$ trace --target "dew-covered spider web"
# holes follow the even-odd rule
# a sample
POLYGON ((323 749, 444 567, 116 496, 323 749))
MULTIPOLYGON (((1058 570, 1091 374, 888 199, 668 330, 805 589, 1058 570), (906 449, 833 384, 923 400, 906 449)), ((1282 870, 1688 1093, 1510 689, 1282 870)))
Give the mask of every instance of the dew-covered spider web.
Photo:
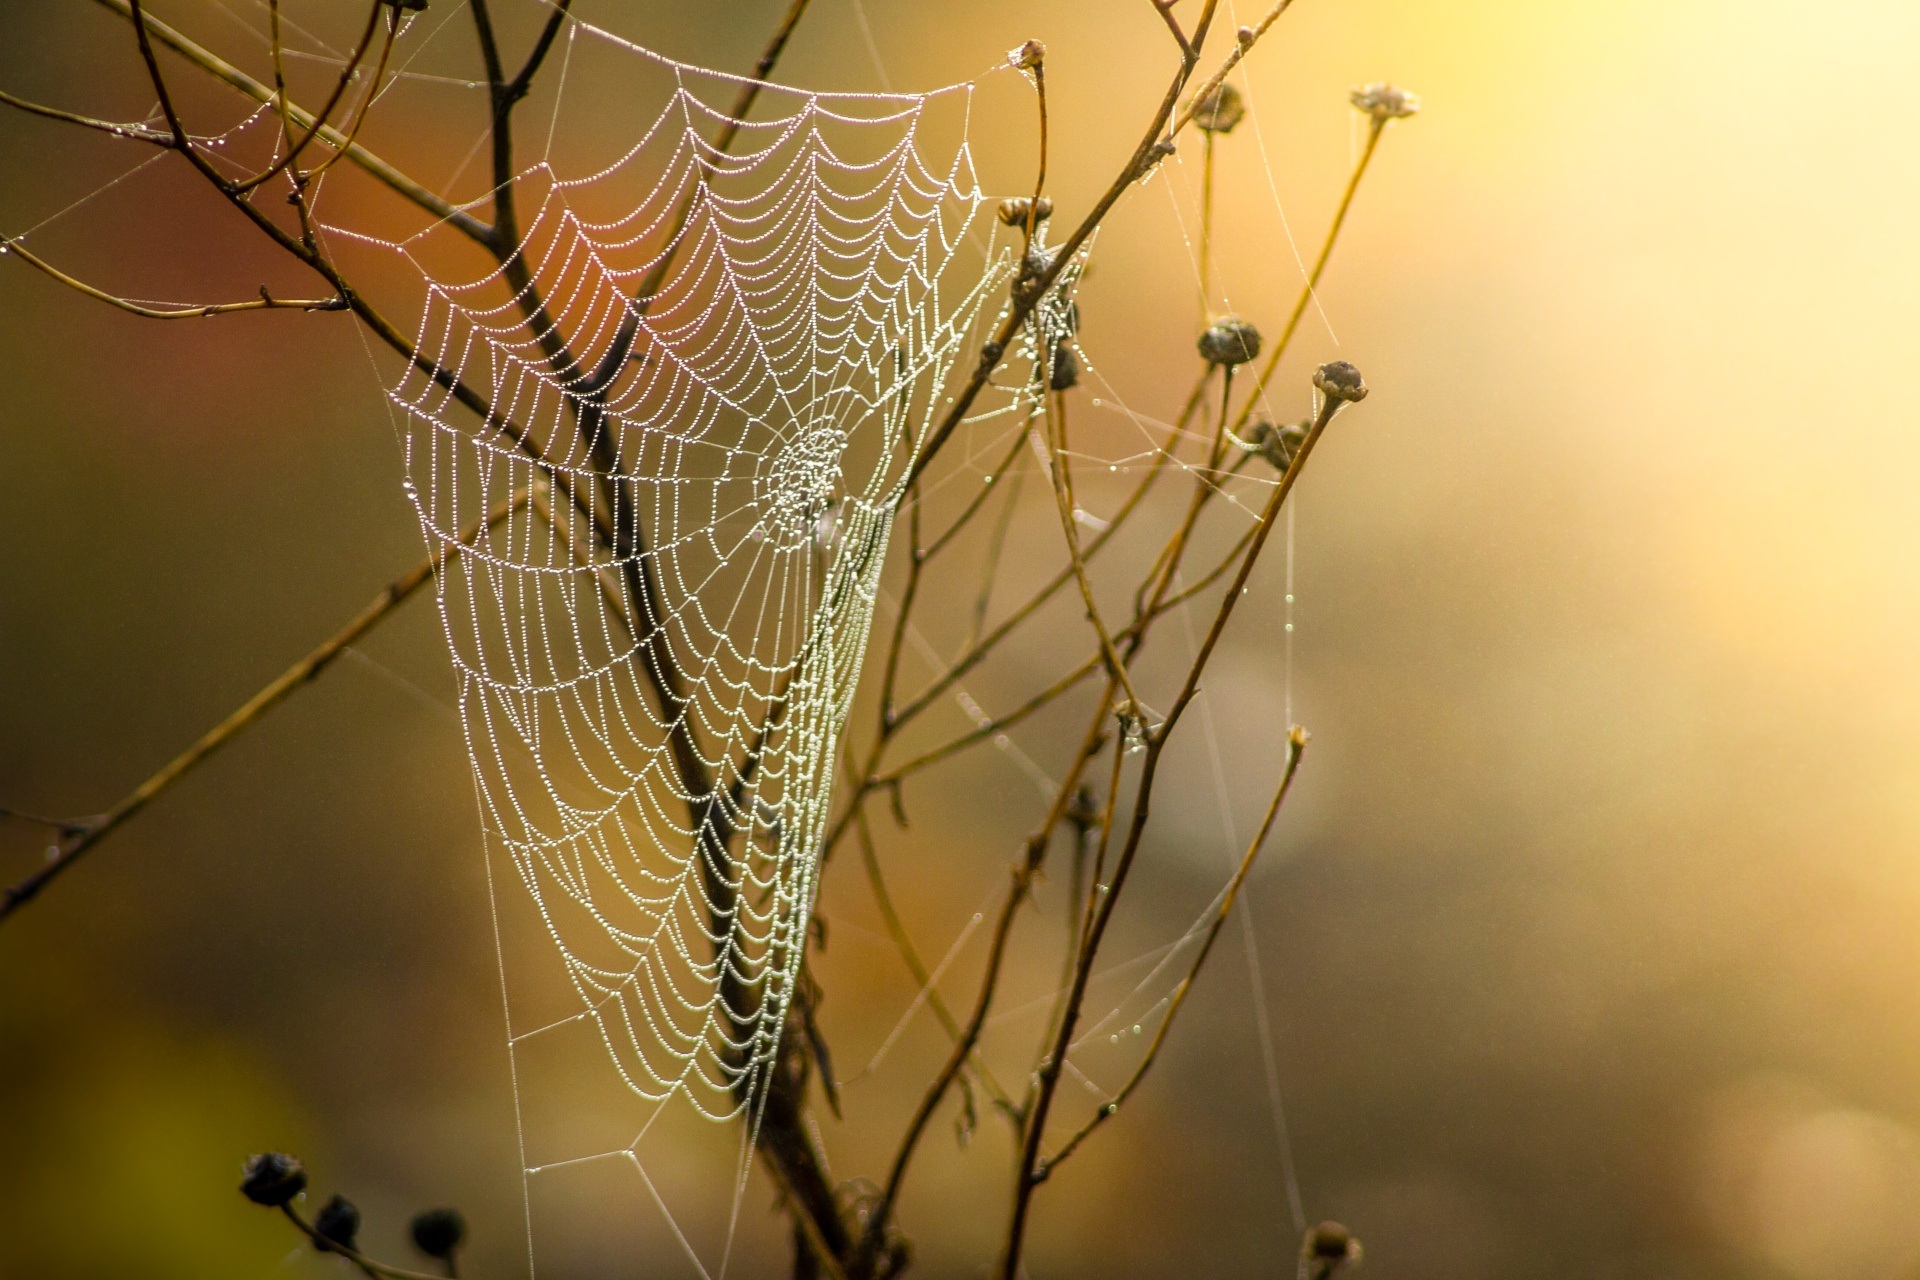
MULTIPOLYGON (((558 1028, 591 1025, 627 1088, 646 1100, 684 1099, 710 1118, 750 1112, 763 1095, 800 969, 840 733, 858 679, 891 528, 914 456, 948 408, 956 360, 975 358, 1012 266, 976 178, 968 131, 974 84, 921 95, 828 95, 769 87, 727 151, 715 146, 740 79, 689 67, 577 22, 556 57, 624 60, 629 86, 614 118, 594 105, 594 135, 620 142, 585 164, 550 157, 521 170, 515 185, 521 233, 508 266, 463 276, 441 266, 445 226, 392 247, 419 269, 426 293, 416 344, 423 357, 390 391, 406 418, 407 487, 429 541, 460 565, 442 576, 441 606, 484 823, 535 906, 575 998, 534 1027, 515 1017, 516 1045, 558 1028), (465 386, 493 407, 485 420, 455 395, 465 386)), ((555 132, 578 121, 561 102, 555 132)))

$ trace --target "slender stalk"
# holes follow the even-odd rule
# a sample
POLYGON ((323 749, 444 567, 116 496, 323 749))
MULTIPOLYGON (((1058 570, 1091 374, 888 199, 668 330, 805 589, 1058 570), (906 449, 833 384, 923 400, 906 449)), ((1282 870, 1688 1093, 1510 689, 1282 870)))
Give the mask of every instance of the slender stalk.
POLYGON ((319 299, 277 299, 267 293, 263 286, 261 298, 241 302, 202 305, 176 309, 158 309, 145 306, 106 292, 66 274, 32 253, 17 241, 0 235, 0 255, 15 256, 55 280, 87 296, 143 318, 169 320, 198 318, 250 311, 282 309, 308 311, 344 311, 348 305, 341 297, 319 299))
MULTIPOLYGON (((297 104, 287 101, 283 108, 296 126, 304 129, 318 125, 317 137, 329 146, 344 147, 349 160, 413 204, 483 245, 491 234, 489 227, 356 143, 347 147, 344 135, 297 104)), ((276 91, 209 51, 158 18, 138 12, 132 0, 95 0, 104 7, 133 22, 188 61, 263 105, 275 106, 276 91)))
MULTIPOLYGON (((1255 534, 1221 603, 1165 721, 1147 736, 1146 752, 1126 840, 1109 883, 1095 886, 1098 907, 1092 910, 1074 979, 1051 1050, 1038 1072, 1036 1094, 1028 1119, 1016 1174, 1015 1197, 1000 1269, 1001 1280, 1014 1280, 1025 1233, 1047 1119, 1066 1060, 1093 965, 1138 852, 1151 812, 1151 799, 1166 744, 1198 687, 1198 682, 1243 593, 1244 586, 1295 480, 1304 468, 1325 427, 1345 401, 1328 396, 1287 472, 1270 496, 1255 534)), ((1178 566, 1170 562, 1164 582, 1178 566)))
POLYGON ((1059 1164, 1065 1161, 1094 1130, 1118 1112, 1149 1072, 1166 1040, 1173 1023, 1207 959, 1220 932, 1235 905, 1239 893, 1269 833, 1289 791, 1307 741, 1307 734, 1299 725, 1289 731, 1283 773, 1260 826, 1226 888, 1200 948, 1187 974, 1176 988, 1144 1056, 1118 1092, 1051 1157, 1041 1160, 1034 1169, 1035 1182, 1043 1182, 1059 1164))
POLYGON ((83 824, 77 836, 56 846, 56 854, 37 871, 0 893, 0 923, 8 918, 68 870, 100 842, 300 688, 312 682, 353 645, 439 573, 457 549, 470 547, 489 529, 506 520, 529 502, 530 490, 523 487, 383 589, 340 630, 276 678, 105 813, 83 824))
POLYGON ((1243 408, 1234 420, 1233 433, 1240 435, 1284 356, 1312 300, 1333 252, 1358 190, 1376 151, 1387 121, 1376 118, 1370 120, 1366 142, 1344 189, 1331 224, 1306 281, 1285 325, 1254 382, 1243 408))
POLYGON ((102 120, 31 102, 0 90, 0 102, 30 114, 103 132, 116 137, 133 139, 169 149, 175 145, 170 134, 148 128, 143 125, 125 124, 102 120))

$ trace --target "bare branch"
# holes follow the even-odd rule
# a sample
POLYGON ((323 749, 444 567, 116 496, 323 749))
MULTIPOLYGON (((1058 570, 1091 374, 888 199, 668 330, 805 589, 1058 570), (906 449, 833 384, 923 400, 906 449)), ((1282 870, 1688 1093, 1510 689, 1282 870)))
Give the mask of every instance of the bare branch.
POLYGON ((144 306, 101 290, 66 274, 35 255, 16 240, 0 235, 0 255, 14 256, 59 282, 87 296, 143 318, 166 320, 188 319, 250 311, 283 309, 309 311, 345 311, 348 305, 341 297, 322 299, 281 299, 272 297, 262 285, 261 298, 242 302, 202 305, 176 309, 157 309, 144 306))
POLYGON ((1269 833, 1289 791, 1308 738, 1304 729, 1296 725, 1289 730, 1283 774, 1260 826, 1224 892, 1204 940, 1187 974, 1176 988, 1144 1056, 1117 1093, 1051 1157, 1038 1162, 1032 1175, 1036 1184, 1044 1181, 1091 1133, 1119 1110, 1146 1076, 1166 1040, 1171 1027, 1236 902, 1239 893, 1269 833))
POLYGON ((105 813, 84 823, 80 835, 56 847, 56 853, 42 868, 0 893, 0 923, 4 921, 99 843, 208 758, 333 664, 345 651, 437 575, 457 549, 470 547, 488 530, 527 504, 531 491, 523 487, 380 591, 371 602, 330 638, 293 665, 105 813))
POLYGON ((30 102, 0 90, 0 102, 31 114, 100 131, 115 137, 128 138, 170 149, 176 144, 169 133, 151 129, 143 125, 117 123, 101 120, 30 102))
MULTIPOLYGON (((329 146, 345 149, 347 157, 366 172, 440 221, 445 222, 481 244, 489 243, 490 228, 356 143, 348 145, 346 138, 331 126, 320 124, 318 138, 329 146)), ((154 16, 142 14, 144 30, 185 59, 263 105, 275 104, 275 90, 235 67, 154 16)), ((311 112, 290 101, 285 104, 285 111, 297 127, 308 128, 319 122, 311 112)), ((129 20, 134 20, 133 0, 95 0, 101 5, 129 20)))

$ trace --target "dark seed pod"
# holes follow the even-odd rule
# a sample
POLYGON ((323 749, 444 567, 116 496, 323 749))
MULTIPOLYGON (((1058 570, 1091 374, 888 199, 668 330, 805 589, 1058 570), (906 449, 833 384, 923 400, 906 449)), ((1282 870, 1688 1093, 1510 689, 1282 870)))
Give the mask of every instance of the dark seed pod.
POLYGON ((1306 1231, 1301 1251, 1302 1273, 1314 1280, 1325 1280, 1346 1263, 1358 1263, 1362 1255, 1361 1245, 1344 1226, 1336 1222, 1326 1221, 1306 1231))
POLYGON ((1206 132, 1223 134, 1228 133, 1245 117, 1245 104, 1243 96, 1235 86, 1223 82, 1194 103, 1192 118, 1193 123, 1206 132))
POLYGON ((1031 197, 1020 197, 1003 200, 998 207, 997 215, 1000 222, 1011 227, 1024 227, 1027 223, 1029 211, 1033 210, 1035 222, 1042 222, 1050 217, 1054 206, 1050 198, 1042 195, 1036 203, 1031 197))
POLYGON ((361 1214, 357 1207, 343 1196, 336 1193, 322 1207, 315 1217, 313 1225, 315 1233, 320 1238, 319 1247, 347 1251, 356 1251, 356 1236, 361 1223, 361 1214))
POLYGON ((465 1239, 468 1225, 459 1211, 452 1208, 435 1208, 418 1213, 411 1221, 410 1232, 414 1244, 424 1254, 435 1259, 448 1260, 465 1239))
POLYGON ((303 1191, 307 1184, 307 1174, 299 1158, 282 1153, 262 1153, 249 1157, 244 1166, 240 1190, 253 1203, 268 1207, 280 1207, 289 1203, 303 1191))
POLYGON ((1358 402, 1367 396, 1368 390, 1358 369, 1347 361, 1335 361, 1320 366, 1313 378, 1313 385, 1330 399, 1348 402, 1358 402))
POLYGON ((1053 350, 1048 382, 1050 391, 1061 392, 1074 388, 1078 383, 1080 371, 1078 360, 1068 343, 1060 342, 1053 350))
POLYGON ((1258 330, 1252 324, 1233 318, 1226 318, 1211 325, 1201 334, 1197 344, 1200 355, 1210 364, 1230 367, 1249 362, 1256 358, 1261 350, 1262 340, 1258 330))
POLYGON ((1007 54, 1009 64, 1021 70, 1031 70, 1043 64, 1046 50, 1044 45, 1040 40, 1030 39, 1007 54))

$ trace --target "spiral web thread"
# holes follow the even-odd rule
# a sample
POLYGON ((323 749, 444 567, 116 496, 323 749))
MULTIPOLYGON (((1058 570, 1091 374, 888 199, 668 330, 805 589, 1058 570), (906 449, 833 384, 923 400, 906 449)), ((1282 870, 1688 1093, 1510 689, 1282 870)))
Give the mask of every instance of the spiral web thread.
POLYGON ((802 959, 838 742, 862 662, 891 526, 912 457, 946 408, 955 359, 978 348, 987 299, 1004 296, 1012 254, 991 244, 966 132, 974 85, 920 95, 824 95, 768 87, 773 116, 746 125, 729 154, 707 144, 724 120, 702 97, 737 85, 576 23, 572 33, 627 52, 672 80, 666 101, 625 154, 586 177, 564 178, 545 160, 520 176, 526 232, 519 249, 546 310, 533 318, 501 270, 460 285, 436 278, 413 242, 391 246, 418 265, 428 287, 417 347, 428 360, 489 397, 501 421, 482 426, 433 376, 412 369, 390 392, 407 417, 408 489, 428 539, 460 565, 441 577, 440 603, 485 823, 532 897, 580 1005, 553 1027, 591 1019, 627 1087, 650 1101, 682 1096, 715 1119, 750 1110, 763 1092, 802 959), (463 545, 458 532, 528 485, 551 513, 527 507, 463 545), (926 140, 932 111, 958 122, 957 142, 926 140), (702 823, 733 833, 730 857, 714 857, 702 823), (556 359, 548 334, 563 339, 574 360, 556 359), (649 672, 670 671, 665 698, 649 672), (687 756, 706 783, 688 787, 687 756))

